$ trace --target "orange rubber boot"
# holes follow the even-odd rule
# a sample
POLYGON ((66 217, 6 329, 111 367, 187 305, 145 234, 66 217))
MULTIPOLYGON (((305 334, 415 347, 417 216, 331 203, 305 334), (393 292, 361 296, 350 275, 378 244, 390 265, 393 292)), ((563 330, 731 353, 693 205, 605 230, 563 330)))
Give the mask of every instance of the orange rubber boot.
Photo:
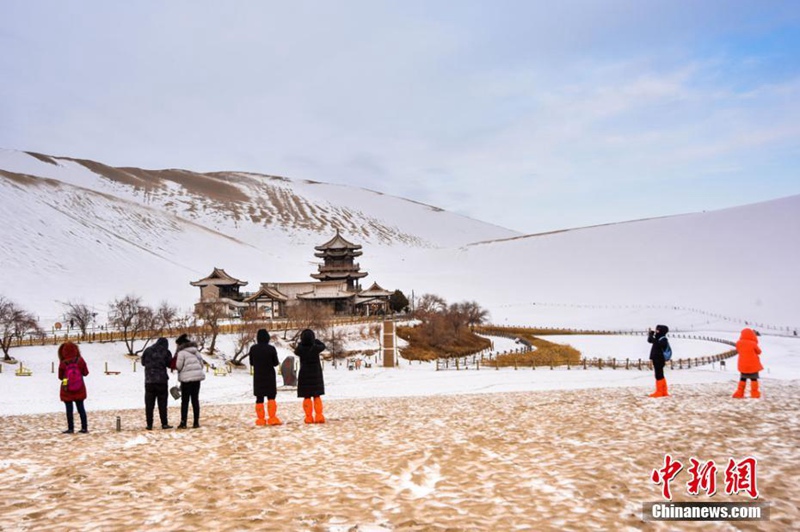
POLYGON ((751 380, 751 398, 760 398, 761 394, 759 388, 759 382, 756 380, 751 380))
POLYGON ((275 400, 268 400, 267 408, 269 417, 267 423, 270 425, 281 425, 282 423, 276 415, 277 409, 277 404, 275 400))
POLYGON ((257 417, 255 424, 259 426, 263 426, 266 425, 265 412, 264 403, 255 403, 255 409, 257 417))
POLYGON ((745 389, 746 385, 746 381, 742 380, 740 380, 738 384, 737 390, 735 392, 732 396, 732 398, 744 398, 745 389))
POLYGON ((662 393, 661 397, 667 397, 669 396, 667 383, 666 379, 662 379, 661 382, 661 393, 662 393))
POLYGON ((320 396, 316 396, 318 397, 314 397, 314 402, 315 418, 314 423, 325 423, 325 418, 323 415, 323 404, 320 396))
POLYGON ((314 423, 313 414, 313 404, 311 398, 304 398, 303 403, 303 407, 305 414, 305 423, 309 424, 314 423))
POLYGON ((651 394, 649 394, 649 397, 659 397, 660 385, 660 381, 658 380, 656 380, 656 387, 655 391, 651 394))

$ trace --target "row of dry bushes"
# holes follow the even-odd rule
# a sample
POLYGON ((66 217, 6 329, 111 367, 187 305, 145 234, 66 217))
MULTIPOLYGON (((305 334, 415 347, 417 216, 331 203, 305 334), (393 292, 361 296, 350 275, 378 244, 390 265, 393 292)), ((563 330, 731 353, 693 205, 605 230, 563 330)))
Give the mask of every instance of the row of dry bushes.
POLYGON ((410 360, 434 360, 438 358, 459 357, 476 353, 491 347, 490 340, 478 336, 467 329, 463 329, 455 335, 443 336, 432 343, 427 330, 421 327, 397 327, 397 335, 407 341, 409 345, 402 350, 403 357, 410 360))
MULTIPOLYGON (((494 360, 483 362, 487 365, 506 367, 526 366, 524 367, 544 366, 579 365, 581 358, 581 352, 569 345, 557 344, 540 338, 535 334, 541 334, 543 330, 531 328, 479 327, 474 330, 481 334, 492 336, 505 336, 512 335, 525 341, 537 349, 520 353, 511 353, 498 355, 494 360)), ((552 330, 548 330, 548 334, 556 334, 552 330)))

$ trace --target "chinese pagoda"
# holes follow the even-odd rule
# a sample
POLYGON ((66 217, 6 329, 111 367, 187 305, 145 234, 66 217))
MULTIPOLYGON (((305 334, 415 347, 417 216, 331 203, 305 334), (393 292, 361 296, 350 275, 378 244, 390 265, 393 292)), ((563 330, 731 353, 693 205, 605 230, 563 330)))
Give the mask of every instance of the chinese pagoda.
POLYGON ((318 273, 311 274, 311 277, 321 281, 345 281, 347 285, 347 291, 359 291, 358 280, 368 275, 368 273, 359 271, 361 266, 354 262, 354 258, 362 255, 361 246, 350 242, 342 237, 337 229, 336 234, 331 240, 315 248, 317 252, 315 256, 324 260, 324 264, 318 266, 318 273))

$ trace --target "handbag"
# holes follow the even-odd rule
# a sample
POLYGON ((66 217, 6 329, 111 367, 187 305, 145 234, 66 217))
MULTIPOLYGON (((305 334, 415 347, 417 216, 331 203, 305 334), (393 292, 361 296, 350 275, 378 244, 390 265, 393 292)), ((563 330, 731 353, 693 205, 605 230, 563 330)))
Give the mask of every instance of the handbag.
POLYGON ((173 398, 177 400, 181 397, 181 392, 180 387, 176 385, 171 387, 169 391, 173 398))

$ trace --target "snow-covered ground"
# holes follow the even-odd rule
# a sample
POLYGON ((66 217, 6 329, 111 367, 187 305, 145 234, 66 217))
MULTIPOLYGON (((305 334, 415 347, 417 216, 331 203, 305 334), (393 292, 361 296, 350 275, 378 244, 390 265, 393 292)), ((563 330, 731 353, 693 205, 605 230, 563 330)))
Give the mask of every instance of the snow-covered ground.
MULTIPOLYGON (((437 371, 435 362, 411 362, 401 358, 398 368, 383 368, 373 356, 364 358, 372 364, 368 369, 365 363, 360 370, 348 370, 345 363, 324 363, 327 399, 394 397, 617 387, 653 387, 652 371, 629 369, 540 369, 520 368, 449 370, 437 371)), ((86 380, 88 392, 87 407, 92 410, 139 408, 143 403, 143 373, 141 367, 125 356, 124 346, 119 343, 81 343, 80 347, 92 373, 86 380), (111 371, 119 371, 119 375, 105 375, 106 366, 111 371)), ((57 412, 63 409, 58 396, 59 382, 52 370, 57 369, 56 346, 14 348, 12 353, 34 374, 23 378, 14 374, 14 366, 4 365, 0 380, 0 415, 57 412)), ((588 357, 648 360, 649 347, 644 336, 621 336, 571 335, 546 337, 551 341, 572 345, 588 357)), ((763 351, 764 381, 774 380, 800 380, 800 340, 784 337, 762 336, 760 340, 763 351)), ((252 401, 252 378, 247 369, 239 369, 226 376, 218 376, 210 370, 201 388, 201 401, 206 404, 248 403, 252 401)), ((735 383, 738 377, 735 357, 722 369, 718 364, 668 371, 669 384, 735 383)), ((729 351, 730 346, 709 341, 673 338, 671 342, 675 358, 695 358, 729 351)), ((510 339, 491 336, 497 353, 520 347, 510 339)), ((279 334, 273 334, 281 361, 292 353, 279 334)), ((355 339, 348 349, 378 349, 377 341, 355 339)), ((293 389, 279 391, 279 401, 296 402, 297 398, 293 389)), ((232 348, 232 337, 220 337, 220 349, 224 352, 232 348)), ((714 337, 735 340, 735 335, 717 331, 708 334, 714 337)), ((207 358, 209 364, 222 365, 221 359, 207 358)), ((172 382, 177 384, 177 375, 172 374, 172 382)))

